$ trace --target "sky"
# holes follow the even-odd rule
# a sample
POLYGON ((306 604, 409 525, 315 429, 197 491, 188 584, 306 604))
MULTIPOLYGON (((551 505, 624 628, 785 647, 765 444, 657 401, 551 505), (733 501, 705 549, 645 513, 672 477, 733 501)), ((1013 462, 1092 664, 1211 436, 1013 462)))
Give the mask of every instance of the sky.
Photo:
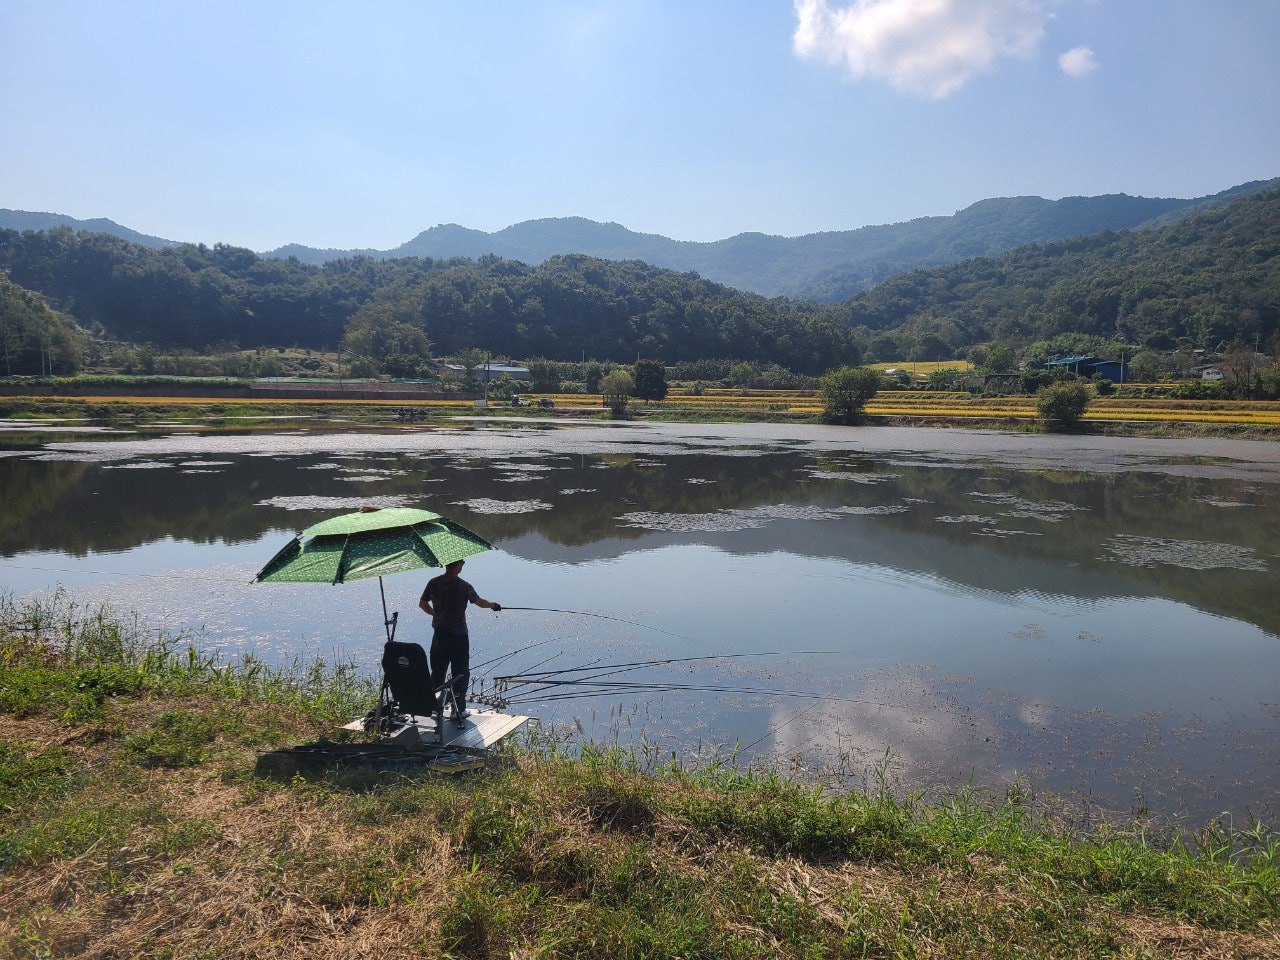
POLYGON ((749 231, 791 236, 949 214, 988 197, 1102 195, 1196 197, 1280 174, 1280 3, 1275 0, 438 0, 219 0, 0 0, 0 207, 106 219, 166 239, 269 250, 288 243, 345 249, 391 249, 438 223, 492 231, 533 218, 578 216, 679 239, 710 241, 749 231))

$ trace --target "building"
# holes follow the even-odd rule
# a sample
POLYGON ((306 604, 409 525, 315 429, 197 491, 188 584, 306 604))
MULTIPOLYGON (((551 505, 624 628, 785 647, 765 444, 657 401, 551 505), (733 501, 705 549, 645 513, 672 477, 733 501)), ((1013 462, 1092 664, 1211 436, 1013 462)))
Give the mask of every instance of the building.
POLYGON ((1066 369, 1079 376, 1087 378, 1100 376, 1117 383, 1125 383, 1128 379, 1128 365, 1123 361, 1106 360, 1095 357, 1083 355, 1061 358, 1046 362, 1045 369, 1066 369))
MULTIPOLYGON (((471 378, 479 382, 493 381, 505 378, 512 380, 531 381, 531 374, 529 369, 522 366, 494 363, 478 365, 472 369, 471 378)), ((466 367, 460 364, 441 364, 439 368, 440 372, 449 371, 458 375, 466 375, 466 367)))

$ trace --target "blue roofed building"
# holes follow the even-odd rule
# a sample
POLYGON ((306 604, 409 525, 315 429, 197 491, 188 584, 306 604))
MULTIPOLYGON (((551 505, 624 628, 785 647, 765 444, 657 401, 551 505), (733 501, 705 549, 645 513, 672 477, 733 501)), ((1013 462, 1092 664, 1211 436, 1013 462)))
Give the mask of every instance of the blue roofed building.
POLYGON ((1125 383, 1128 378, 1128 367, 1124 361, 1107 360, 1092 356, 1082 355, 1061 358, 1046 362, 1045 367, 1049 369, 1065 369, 1079 376, 1087 378, 1097 375, 1117 383, 1125 383))

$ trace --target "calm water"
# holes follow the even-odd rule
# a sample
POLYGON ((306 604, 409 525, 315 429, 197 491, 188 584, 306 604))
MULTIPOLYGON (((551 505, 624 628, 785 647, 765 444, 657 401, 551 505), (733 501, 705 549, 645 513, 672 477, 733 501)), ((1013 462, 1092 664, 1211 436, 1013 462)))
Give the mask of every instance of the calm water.
MULTIPOLYGON (((1280 451, 1277 444, 1036 437, 983 432, 730 425, 585 425, 542 429, 478 422, 463 428, 284 432, 237 436, 1 434, 10 446, 0 454, 0 585, 19 596, 64 587, 79 599, 138 610, 145 619, 191 630, 202 648, 279 660, 298 654, 349 657, 375 670, 383 632, 376 580, 339 586, 249 585, 254 574, 299 528, 363 505, 418 505, 455 517, 500 547, 469 562, 466 574, 483 595, 507 605, 575 612, 472 610, 473 658, 488 676, 584 665, 749 654, 650 667, 611 679, 724 688, 620 693, 589 699, 538 698, 521 708, 544 721, 682 756, 739 743, 744 760, 861 777, 878 762, 905 785, 954 787, 971 779, 997 790, 1018 774, 1042 789, 1120 812, 1143 807, 1199 822, 1224 811, 1273 819, 1280 802, 1280 451)), ((387 579, 388 604, 403 614, 398 637, 428 642, 430 628, 415 603, 426 573, 387 579)))

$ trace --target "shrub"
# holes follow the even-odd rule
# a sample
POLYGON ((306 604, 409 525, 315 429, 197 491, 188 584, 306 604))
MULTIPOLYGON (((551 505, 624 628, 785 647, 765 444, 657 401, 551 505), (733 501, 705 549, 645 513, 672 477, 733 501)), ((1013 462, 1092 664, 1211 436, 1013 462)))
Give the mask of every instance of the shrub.
POLYGON ((877 393, 881 382, 879 372, 871 368, 844 366, 824 374, 820 379, 820 394, 824 407, 823 420, 828 423, 845 424, 855 423, 860 419, 864 405, 877 393))
POLYGON ((634 386, 631 376, 622 370, 615 370, 604 377, 600 385, 600 389, 604 405, 609 407, 612 415, 616 418, 625 417, 629 398, 634 386))
POLYGON ((1042 387, 1036 394, 1036 411, 1048 430, 1066 432, 1074 429, 1086 411, 1089 400, 1089 392, 1086 386, 1078 381, 1066 381, 1042 387))

